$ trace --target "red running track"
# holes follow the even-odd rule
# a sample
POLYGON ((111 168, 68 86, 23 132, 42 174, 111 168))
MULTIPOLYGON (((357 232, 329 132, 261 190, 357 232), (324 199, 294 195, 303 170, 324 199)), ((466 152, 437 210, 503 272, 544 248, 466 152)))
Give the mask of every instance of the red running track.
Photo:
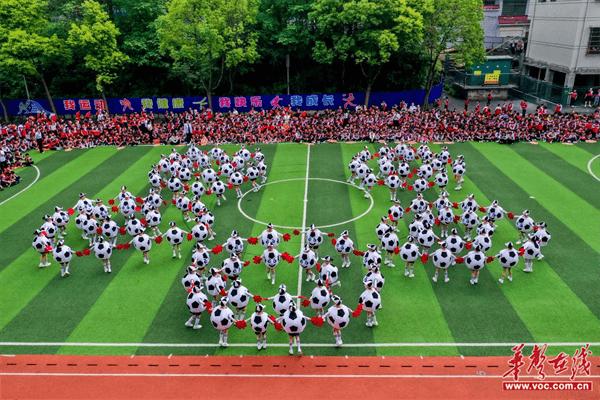
MULTIPOLYGON (((0 399, 175 399, 192 398, 215 399, 303 399, 422 399, 600 399, 600 357, 592 357, 591 376, 577 379, 593 382, 593 391, 506 391, 502 389, 503 375, 508 370, 507 357, 310 357, 241 356, 237 357, 145 356, 69 356, 47 355, 0 356, 0 399)), ((564 375, 546 378, 550 380, 568 382, 568 372, 564 375)), ((534 377, 521 376, 521 380, 535 381, 534 377)))

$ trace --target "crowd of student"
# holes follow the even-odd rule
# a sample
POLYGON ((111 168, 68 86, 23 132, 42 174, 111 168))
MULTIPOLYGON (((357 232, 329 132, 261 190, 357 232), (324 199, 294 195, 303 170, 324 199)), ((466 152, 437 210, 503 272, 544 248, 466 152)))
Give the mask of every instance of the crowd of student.
POLYGON ((393 107, 383 104, 366 108, 360 106, 353 110, 341 109, 310 112, 282 108, 244 113, 216 113, 210 110, 189 110, 183 113, 169 113, 158 115, 151 113, 135 113, 123 115, 88 115, 71 118, 43 115, 31 116, 19 122, 0 125, 0 147, 2 151, 2 186, 13 184, 19 179, 10 171, 22 161, 20 155, 35 147, 40 151, 95 147, 101 145, 121 146, 160 143, 177 144, 193 140, 198 143, 267 143, 293 141, 306 142, 375 140, 428 142, 433 141, 494 141, 503 142, 524 141, 575 142, 585 140, 597 140, 600 136, 600 108, 589 114, 566 112, 558 105, 552 112, 543 106, 528 114, 526 101, 515 107, 511 101, 492 106, 488 98, 487 104, 465 102, 462 110, 451 109, 447 98, 438 100, 430 110, 423 110, 418 106, 401 103, 393 107))

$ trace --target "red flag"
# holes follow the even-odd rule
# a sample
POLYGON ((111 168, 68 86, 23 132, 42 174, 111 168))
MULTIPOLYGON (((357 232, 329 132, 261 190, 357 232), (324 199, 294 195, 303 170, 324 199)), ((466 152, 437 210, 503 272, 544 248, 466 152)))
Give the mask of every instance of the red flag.
POLYGON ((141 211, 141 207, 140 206, 136 206, 135 209, 136 212, 140 212, 141 211))
POLYGON ((316 267, 315 265, 317 271, 320 272, 321 268, 321 267, 320 263, 316 263, 316 267))
POLYGON ((204 305, 206 309, 207 312, 210 313, 212 312, 212 303, 210 301, 206 300, 204 303, 204 305))
POLYGON ((412 210, 411 209, 410 207, 406 207, 405 210, 406 213, 408 213, 412 210))
POLYGON ((291 235, 288 233, 284 233, 282 237, 285 242, 289 241, 291 239, 291 235))
POLYGON ((67 211, 68 215, 73 215, 75 211, 74 210, 73 208, 69 208, 67 211))
POLYGON ((402 188, 406 188, 407 186, 407 182, 403 182, 401 185, 402 188))
POLYGON ((227 292, 223 289, 221 289, 219 293, 221 296, 227 296, 227 292))
POLYGON ((51 245, 47 245, 45 248, 46 253, 47 252, 51 252, 53 250, 51 245))
POLYGON ((388 215, 389 220, 393 222, 394 220, 394 218, 392 214, 391 213, 389 214, 388 215))
POLYGON ((233 190, 233 184, 232 183, 228 183, 227 186, 227 188, 231 190, 232 188, 233 190))
POLYGON ((525 251, 524 247, 520 247, 518 250, 519 256, 523 256, 525 251))

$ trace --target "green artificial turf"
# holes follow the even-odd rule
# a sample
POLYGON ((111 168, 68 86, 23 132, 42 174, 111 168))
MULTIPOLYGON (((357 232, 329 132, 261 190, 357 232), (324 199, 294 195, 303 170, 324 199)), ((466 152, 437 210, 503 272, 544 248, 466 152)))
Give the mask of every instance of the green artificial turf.
MULTIPOLYGON (((417 263, 415 279, 404 278, 402 262, 396 257, 396 268, 381 267, 387 281, 383 291, 383 309, 378 312, 379 327, 366 328, 364 313, 344 330, 345 348, 334 348, 330 327, 309 325, 301 337, 305 344, 319 344, 323 347, 305 347, 305 353, 319 355, 509 355, 511 346, 462 346, 455 343, 600 342, 600 299, 598 295, 600 258, 600 183, 590 175, 588 168, 600 177, 600 158, 588 163, 600 150, 599 144, 518 144, 507 146, 484 143, 450 144, 451 154, 464 154, 468 168, 463 190, 456 192, 449 185, 451 201, 459 201, 472 192, 481 206, 487 206, 496 198, 504 208, 517 214, 528 208, 536 221, 544 220, 553 236, 533 274, 521 273, 522 263, 515 270, 513 283, 497 284, 501 269, 497 262, 487 264, 476 287, 469 284, 469 273, 462 264, 450 269, 450 283, 432 282, 433 265, 417 263), (444 347, 421 344, 444 343, 444 347)), ((116 251, 112 259, 113 274, 105 274, 94 256, 73 259, 70 278, 61 280, 56 262, 49 269, 37 269, 38 256, 30 246, 32 233, 41 223, 43 214, 52 213, 54 206, 73 207, 80 192, 86 192, 90 198, 112 198, 123 184, 136 195, 144 196, 148 191, 147 170, 168 149, 161 147, 139 147, 122 149, 104 148, 33 155, 41 174, 35 185, 0 206, 0 347, 1 353, 125 354, 257 354, 251 329, 230 331, 230 344, 246 343, 248 347, 214 348, 218 335, 203 314, 203 329, 197 331, 184 327, 188 313, 180 280, 192 252, 192 242, 184 243, 182 260, 172 259, 169 244, 153 245, 150 265, 143 264, 141 254, 133 250, 116 251), (65 344, 105 342, 107 347, 69 346, 65 344), (136 346, 135 343, 184 345, 180 347, 136 346), (6 342, 33 342, 34 346, 12 346, 6 342), (39 342, 57 343, 50 347, 39 342)), ((302 227, 306 187, 306 225, 336 225, 321 230, 338 234, 347 229, 358 248, 365 250, 367 243, 377 243, 374 228, 390 206, 388 189, 379 185, 372 190, 373 206, 369 212, 370 203, 357 188, 344 183, 349 174, 347 164, 365 143, 345 144, 333 143, 310 146, 299 144, 261 145, 268 164, 268 184, 257 193, 249 193, 238 204, 255 220, 293 227, 302 227)), ((243 258, 251 262, 242 273, 243 284, 262 297, 273 296, 282 282, 291 294, 309 296, 314 284, 305 282, 296 262, 279 264, 275 286, 266 279, 264 266, 251 263, 254 256, 262 253, 261 246, 247 246, 243 258)), ((244 237, 259 236, 265 225, 248 220, 240 213, 234 191, 226 192, 227 200, 218 208, 212 195, 202 199, 215 215, 217 238, 207 245, 222 244, 234 228, 244 237)), ((333 289, 350 308, 355 308, 365 272, 360 257, 351 256, 352 267, 340 270, 341 287, 333 289)), ((518 237, 513 220, 499 220, 490 255, 518 237)), ((259 354, 286 354, 287 335, 270 329, 269 336, 270 349, 259 354)), ((22 184, 0 193, 0 203, 33 182, 37 172, 31 168, 20 170, 22 184)), ((185 230, 192 227, 172 205, 163 210, 162 231, 172 220, 185 230)), ((72 221, 66 241, 75 251, 87 246, 72 221)), ((298 255, 302 238, 292 234, 291 240, 280 244, 279 251, 298 255)), ((327 237, 318 254, 332 256, 339 267, 339 258, 327 237)), ((398 237, 404 242, 412 214, 398 223, 398 237)), ((398 197, 406 208, 415 193, 401 190, 398 197)), ((573 352, 573 346, 554 346, 548 352, 573 352)), ((224 253, 212 256, 211 266, 220 266, 224 253)), ((439 191, 432 187, 424 196, 434 201, 439 191)), ((224 148, 231 154, 239 147, 227 144, 224 148)), ((367 144, 374 154, 380 145, 367 144)), ((368 163, 377 171, 376 159, 368 163)), ((278 229, 282 233, 292 233, 290 229, 278 229)), ((255 304, 251 302, 248 308, 248 316, 255 304)), ((312 317, 310 307, 303 311, 312 317)), ((431 144, 433 152, 441 146, 431 144)))

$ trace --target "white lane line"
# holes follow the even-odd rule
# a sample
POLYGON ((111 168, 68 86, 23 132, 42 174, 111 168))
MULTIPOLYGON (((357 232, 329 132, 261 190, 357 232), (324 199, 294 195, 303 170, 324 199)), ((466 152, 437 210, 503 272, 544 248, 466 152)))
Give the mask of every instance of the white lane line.
MULTIPOLYGON (((55 347, 59 346, 70 347, 107 347, 105 348, 130 347, 163 348, 201 348, 220 347, 215 343, 152 343, 146 342, 142 343, 124 342, 18 342, 0 342, 0 347, 55 347)), ((399 342, 369 343, 346 343, 342 346, 349 348, 354 347, 358 348, 367 347, 376 348, 393 347, 466 347, 511 347, 515 346, 516 342, 438 342, 399 342)), ((551 347, 561 346, 562 347, 577 347, 587 344, 593 347, 600 346, 600 342, 539 342, 523 343, 529 347, 535 345, 541 345, 546 344, 551 347)), ((302 346, 315 348, 324 347, 332 347, 334 343, 303 343, 302 346)), ((256 347, 256 343, 230 343, 228 347, 256 347)), ((268 347, 289 347, 288 343, 270 343, 268 347)))
POLYGON ((600 179, 592 170, 591 166, 594 161, 598 158, 600 157, 600 154, 598 154, 590 159, 587 164, 587 167, 588 171, 592 177, 598 181, 600 181, 600 179))
MULTIPOLYGON (((310 152, 311 146, 309 143, 307 146, 306 170, 305 181, 304 193, 303 208, 303 212, 301 232, 301 239, 300 250, 299 254, 301 254, 304 248, 305 244, 305 234, 307 213, 309 176, 310 166, 310 152)), ((301 296, 302 294, 302 268, 298 262, 298 269, 297 296, 301 296)), ((298 307, 300 307, 301 299, 298 297, 297 302, 298 307)))
POLYGON ((28 185, 20 191, 8 198, 0 202, 0 206, 1 206, 12 199, 16 197, 27 190, 32 186, 39 180, 40 176, 40 171, 38 167, 34 165, 32 166, 36 171, 36 176, 34 180, 28 185))
MULTIPOLYGON (((414 379, 503 379, 502 375, 469 375, 465 374, 445 375, 426 374, 428 375, 412 374, 295 374, 291 373, 287 374, 261 374, 225 373, 88 373, 66 372, 1 372, 0 376, 55 376, 60 377, 69 376, 92 377, 154 377, 158 378, 165 377, 229 377, 246 378, 305 379, 310 378, 319 379, 414 379)), ((558 379, 564 379, 569 383, 568 376, 562 375, 552 375, 545 378, 558 379)), ((532 375, 519 375, 521 381, 527 379, 536 380, 538 376, 532 375)), ((600 378, 600 375, 589 375, 580 377, 592 379, 600 378)))

